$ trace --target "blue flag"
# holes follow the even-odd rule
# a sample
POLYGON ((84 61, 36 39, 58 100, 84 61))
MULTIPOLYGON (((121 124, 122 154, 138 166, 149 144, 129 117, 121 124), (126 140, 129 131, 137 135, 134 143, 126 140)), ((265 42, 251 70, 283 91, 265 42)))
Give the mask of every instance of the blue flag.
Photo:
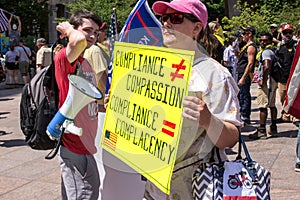
MULTIPOLYGON (((147 0, 139 0, 129 15, 126 21, 124 26, 121 31, 119 36, 118 41, 125 42, 141 44, 147 45, 162 46, 162 36, 161 29, 162 25, 157 19, 149 7, 147 0)), ((108 68, 108 79, 106 87, 108 92, 111 81, 112 75, 112 70, 113 52, 111 52, 111 60, 110 64, 108 68)))
POLYGON ((119 41, 149 45, 160 46, 162 45, 162 38, 161 29, 162 25, 161 24, 156 18, 150 9, 148 4, 146 0, 140 0, 133 9, 129 15, 122 30, 120 34, 119 41))

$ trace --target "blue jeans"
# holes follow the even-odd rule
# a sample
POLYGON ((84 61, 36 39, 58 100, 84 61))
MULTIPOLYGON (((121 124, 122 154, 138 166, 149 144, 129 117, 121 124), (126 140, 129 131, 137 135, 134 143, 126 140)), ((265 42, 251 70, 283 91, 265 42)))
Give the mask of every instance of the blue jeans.
MULTIPOLYGON (((247 78, 245 80, 245 84, 241 86, 239 86, 240 91, 239 92, 238 96, 240 107, 240 111, 242 120, 246 119, 250 119, 251 109, 251 96, 250 91, 251 81, 249 76, 247 76, 247 78)), ((244 74, 238 74, 238 81, 240 80, 243 75, 244 74)))
POLYGON ((300 164, 300 124, 298 127, 297 143, 296 150, 296 154, 297 158, 296 162, 300 164))

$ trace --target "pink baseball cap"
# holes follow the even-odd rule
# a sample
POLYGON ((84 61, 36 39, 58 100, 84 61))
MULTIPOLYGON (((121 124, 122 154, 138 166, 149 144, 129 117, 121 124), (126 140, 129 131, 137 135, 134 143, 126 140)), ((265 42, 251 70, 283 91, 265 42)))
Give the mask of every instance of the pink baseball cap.
POLYGON ((208 15, 206 6, 199 0, 174 0, 170 2, 158 1, 153 4, 152 8, 155 13, 159 15, 162 15, 166 13, 167 8, 171 8, 177 11, 184 13, 192 14, 194 16, 202 23, 204 28, 206 27, 208 18, 208 15))

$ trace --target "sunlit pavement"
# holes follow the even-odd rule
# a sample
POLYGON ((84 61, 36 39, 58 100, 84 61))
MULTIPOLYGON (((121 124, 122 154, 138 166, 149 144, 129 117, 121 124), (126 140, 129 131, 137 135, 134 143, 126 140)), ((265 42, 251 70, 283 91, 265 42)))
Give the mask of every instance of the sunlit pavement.
MULTIPOLYGON (((57 158, 49 161, 44 159, 48 151, 36 151, 29 148, 24 141, 24 137, 20 129, 19 122, 19 105, 22 88, 10 89, 5 89, 5 85, 1 82, 0 87, 0 199, 9 200, 21 200, 36 199, 50 200, 61 199, 60 194, 60 170, 57 158)), ((257 84, 252 84, 251 88, 252 98, 252 107, 251 124, 242 128, 242 134, 245 140, 253 160, 255 160, 271 172, 271 194, 272 200, 300 200, 300 173, 294 172, 295 162, 295 151, 296 145, 297 127, 290 123, 282 123, 278 124, 278 137, 271 137, 266 140, 250 140, 247 136, 255 131, 255 127, 259 126, 259 120, 258 116, 259 112, 257 108, 256 100, 257 84)), ((237 150, 237 145, 229 151, 231 160, 235 158, 237 150)), ((278 117, 280 117, 281 106, 277 98, 278 117)), ((270 123, 270 117, 267 122, 270 123)))

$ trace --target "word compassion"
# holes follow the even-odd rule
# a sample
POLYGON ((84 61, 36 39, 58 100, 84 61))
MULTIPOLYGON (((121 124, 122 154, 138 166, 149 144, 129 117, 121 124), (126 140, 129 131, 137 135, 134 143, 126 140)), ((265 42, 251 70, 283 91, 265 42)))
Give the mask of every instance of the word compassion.
POLYGON ((130 52, 116 51, 116 55, 115 57, 114 64, 116 68, 124 68, 132 70, 125 76, 125 89, 128 91, 162 103, 174 107, 181 108, 183 99, 185 94, 185 89, 182 87, 178 87, 175 85, 171 85, 162 81, 155 79, 156 76, 161 78, 160 80, 174 80, 176 77, 183 78, 178 74, 179 68, 175 71, 177 72, 165 73, 165 71, 170 68, 164 69, 165 61, 166 63, 167 59, 162 57, 156 56, 150 56, 142 54, 137 54, 130 52), (144 74, 150 75, 147 79, 144 74), (177 77, 173 74, 179 75, 177 77))

